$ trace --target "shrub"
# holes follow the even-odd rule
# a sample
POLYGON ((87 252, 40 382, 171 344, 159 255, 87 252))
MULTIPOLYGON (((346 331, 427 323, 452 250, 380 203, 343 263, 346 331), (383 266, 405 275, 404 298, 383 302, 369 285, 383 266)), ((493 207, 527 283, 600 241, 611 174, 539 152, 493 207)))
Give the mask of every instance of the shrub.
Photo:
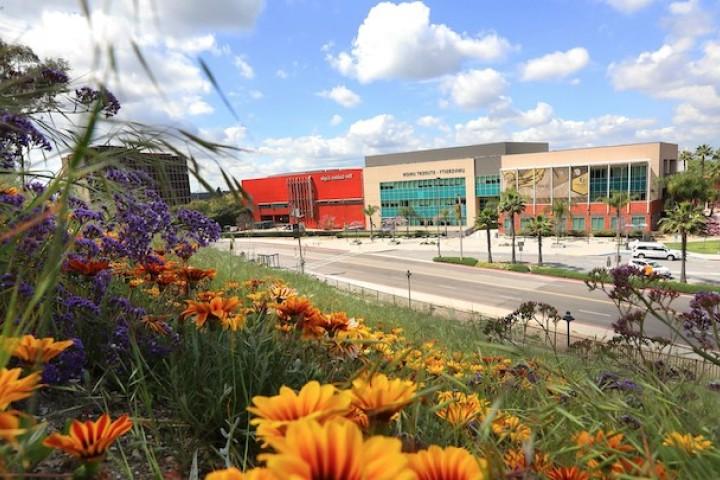
POLYGON ((468 266, 473 266, 477 265, 478 261, 476 258, 470 257, 462 257, 464 258, 456 257, 434 257, 432 261, 436 262, 467 265, 468 266))

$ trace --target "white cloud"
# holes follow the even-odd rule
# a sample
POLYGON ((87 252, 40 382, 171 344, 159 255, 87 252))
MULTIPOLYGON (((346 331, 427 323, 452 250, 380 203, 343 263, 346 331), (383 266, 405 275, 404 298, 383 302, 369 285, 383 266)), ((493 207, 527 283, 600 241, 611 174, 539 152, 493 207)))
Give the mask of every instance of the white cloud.
POLYGON ((419 126, 428 127, 437 127, 442 124, 442 120, 438 117, 430 115, 419 117, 416 122, 419 126))
POLYGON ((586 66, 589 62, 590 58, 586 48, 577 47, 564 52, 558 51, 536 58, 530 60, 521 66, 521 79, 524 81, 533 81, 565 78, 577 72, 586 66))
POLYGON ((350 52, 343 51, 336 55, 328 52, 326 57, 332 66, 344 75, 353 76, 364 82, 390 78, 413 79, 428 79, 457 71, 465 60, 491 61, 501 58, 513 48, 508 41, 494 33, 488 33, 481 36, 472 36, 455 32, 445 24, 430 24, 430 8, 420 1, 408 3, 381 2, 372 8, 359 29, 350 52))
POLYGON ((645 8, 651 4, 655 0, 605 0, 605 4, 606 3, 613 8, 625 14, 630 14, 645 8))
POLYGON ((343 119, 339 114, 334 114, 331 118, 329 122, 330 125, 332 126, 336 126, 342 123, 343 119))
POLYGON ((584 120, 569 120, 558 118, 554 118, 543 125, 517 131, 512 134, 512 141, 549 141, 554 148, 575 146, 577 147, 625 143, 637 140, 637 131, 653 126, 656 122, 652 119, 632 118, 620 115, 605 115, 584 120))
POLYGON ((507 86, 507 82, 500 73, 490 68, 466 71, 449 77, 444 80, 441 86, 441 90, 448 94, 452 102, 461 107, 470 109, 480 107, 487 106, 498 100, 507 86))
POLYGON ((236 67, 243 78, 250 79, 254 78, 254 70, 250 64, 241 56, 235 56, 233 63, 236 67))
MULTIPOLYGON (((195 97, 188 100, 187 111, 188 115, 203 115, 213 113, 214 111, 213 107, 199 97, 195 97)), ((178 116, 179 117, 183 116, 181 112, 178 116)))
POLYGON ((288 74, 285 70, 281 69, 278 69, 275 74, 276 77, 282 79, 286 79, 288 78, 288 74))
POLYGON ((251 90, 249 93, 250 97, 254 100, 259 100, 265 97, 262 91, 256 90, 251 90))
POLYGON ((676 40, 681 39, 691 39, 715 32, 715 27, 712 15, 703 9, 698 0, 674 1, 669 5, 668 10, 670 15, 663 19, 663 23, 670 32, 672 38, 676 40))
POLYGON ((547 123, 552 118, 553 112, 552 106, 544 102, 538 102, 535 108, 524 112, 520 112, 516 122, 521 126, 530 127, 547 123))
POLYGON ((358 105, 361 101, 360 96, 343 85, 339 85, 329 90, 318 92, 318 96, 332 100, 346 108, 351 108, 358 105))

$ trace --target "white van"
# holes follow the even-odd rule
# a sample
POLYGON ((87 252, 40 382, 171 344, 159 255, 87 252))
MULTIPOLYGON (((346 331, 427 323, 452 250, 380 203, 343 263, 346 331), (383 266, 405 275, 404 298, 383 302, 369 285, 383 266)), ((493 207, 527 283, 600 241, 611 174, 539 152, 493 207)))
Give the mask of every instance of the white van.
POLYGON ((632 253, 632 257, 642 259, 646 258, 665 259, 672 261, 681 258, 681 252, 669 249, 663 245, 655 242, 639 242, 637 245, 633 246, 632 253))

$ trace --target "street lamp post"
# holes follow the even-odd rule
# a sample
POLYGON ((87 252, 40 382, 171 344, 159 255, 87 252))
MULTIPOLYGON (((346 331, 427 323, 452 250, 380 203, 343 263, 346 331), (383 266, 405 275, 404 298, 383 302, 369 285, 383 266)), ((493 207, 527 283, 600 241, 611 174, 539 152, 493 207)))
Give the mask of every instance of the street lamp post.
POLYGON ((303 216, 298 208, 294 208, 292 214, 296 218, 296 222, 293 226, 293 231, 298 241, 298 250, 299 254, 300 270, 301 274, 305 273, 304 265, 305 265, 301 240, 302 232, 300 222, 300 220, 303 216))
POLYGON ((562 319, 567 322, 567 347, 569 350, 571 342, 570 337, 570 323, 576 319, 573 316, 570 311, 566 311, 566 312, 562 319))
POLYGON ((411 300, 411 274, 410 270, 407 270, 406 274, 408 283, 408 305, 410 309, 412 309, 411 300))

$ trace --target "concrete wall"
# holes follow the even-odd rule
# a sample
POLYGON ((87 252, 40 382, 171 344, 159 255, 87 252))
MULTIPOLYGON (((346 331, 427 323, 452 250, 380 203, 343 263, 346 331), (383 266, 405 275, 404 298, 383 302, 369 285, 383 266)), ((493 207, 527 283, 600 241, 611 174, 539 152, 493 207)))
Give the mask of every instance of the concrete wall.
POLYGON ((364 159, 366 167, 372 167, 424 162, 481 157, 496 157, 504 154, 538 152, 546 152, 549 144, 538 142, 498 142, 496 143, 482 144, 466 146, 445 148, 377 155, 368 156, 364 159))
MULTIPOLYGON (((467 202, 466 207, 466 225, 472 225, 476 216, 474 159, 470 158, 461 159, 403 164, 396 164, 384 166, 368 167, 364 168, 364 196, 365 206, 372 205, 380 207, 380 182, 419 180, 439 178, 453 178, 464 176, 467 202), (464 169, 462 173, 443 172, 443 170, 464 169)), ((373 217, 373 221, 376 226, 380 226, 381 213, 379 209, 377 214, 373 217)))

